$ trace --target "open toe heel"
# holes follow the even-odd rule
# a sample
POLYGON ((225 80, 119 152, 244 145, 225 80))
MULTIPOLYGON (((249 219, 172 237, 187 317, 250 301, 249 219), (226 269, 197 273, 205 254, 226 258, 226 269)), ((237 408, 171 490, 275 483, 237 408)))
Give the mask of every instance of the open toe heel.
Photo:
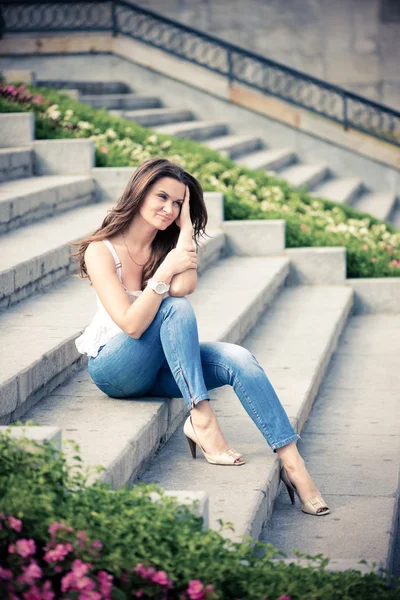
POLYGON ((327 505, 321 496, 317 496, 309 499, 303 503, 296 487, 290 480, 285 469, 282 464, 280 471, 280 478, 284 483, 286 487, 290 497, 292 504, 295 504, 295 494, 297 494, 301 504, 301 510, 305 513, 318 516, 322 516, 331 513, 327 505))

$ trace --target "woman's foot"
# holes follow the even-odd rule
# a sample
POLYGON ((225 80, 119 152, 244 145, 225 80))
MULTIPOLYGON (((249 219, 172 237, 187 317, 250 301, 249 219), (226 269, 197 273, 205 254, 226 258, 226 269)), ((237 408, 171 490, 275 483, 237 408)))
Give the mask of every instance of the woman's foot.
POLYGON ((285 446, 276 450, 288 475, 289 479, 297 489, 303 503, 316 496, 322 496, 319 490, 315 485, 305 465, 304 459, 302 458, 297 449, 296 442, 293 442, 285 446))
MULTIPOLYGON (((221 454, 228 450, 230 447, 226 441, 220 427, 216 416, 208 400, 205 400, 198 403, 195 408, 191 410, 192 424, 196 435, 204 451, 211 454, 221 454)), ((244 462, 244 458, 239 458, 234 462, 244 462)))

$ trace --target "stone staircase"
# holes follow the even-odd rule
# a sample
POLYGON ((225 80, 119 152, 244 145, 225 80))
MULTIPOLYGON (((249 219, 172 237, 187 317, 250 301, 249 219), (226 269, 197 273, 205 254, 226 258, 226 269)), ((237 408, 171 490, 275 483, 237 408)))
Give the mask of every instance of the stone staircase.
MULTIPOLYGON (((99 93, 101 87, 100 83, 57 81, 39 81, 38 85, 47 85, 78 90, 81 94, 79 100, 98 108, 106 108, 110 113, 135 121, 160 133, 200 141, 210 148, 222 153, 241 165, 254 169, 272 171, 298 189, 304 185, 313 196, 351 205, 356 209, 387 221, 398 227, 400 222, 400 206, 395 193, 391 191, 380 190, 379 181, 375 190, 368 188, 359 177, 341 177, 339 173, 333 172, 328 164, 317 160, 311 164, 301 163, 296 151, 291 147, 277 148, 269 148, 266 142, 257 134, 235 134, 235 123, 198 120, 192 110, 165 107, 161 98, 133 93, 129 88, 123 93, 99 93)), ((114 82, 114 86, 127 86, 122 83, 114 82)))
MULTIPOLYGON (((194 463, 180 427, 187 412, 183 399, 148 398, 133 401, 108 398, 95 387, 86 370, 86 358, 77 352, 74 341, 82 332, 96 310, 94 294, 87 281, 75 278, 68 243, 93 232, 112 204, 102 201, 96 193, 95 169, 66 174, 42 174, 39 168, 45 147, 30 139, 28 131, 17 148, 1 148, 3 180, 0 184, 0 211, 3 227, 0 239, 0 325, 2 343, 0 355, 0 424, 7 424, 19 418, 61 428, 63 440, 71 439, 79 443, 84 465, 103 465, 102 479, 115 487, 138 480, 158 482, 170 490, 205 490, 210 498, 210 527, 217 527, 218 519, 233 522, 236 531, 224 533, 238 539, 245 533, 258 538, 263 524, 271 518, 279 488, 279 461, 245 412, 231 388, 222 388, 212 393, 214 407, 227 439, 245 455, 248 463, 240 469, 217 468, 210 465, 200 456, 194 463), (22 148, 26 159, 12 162, 22 148)), ((296 431, 302 432, 340 336, 354 311, 353 290, 342 277, 337 284, 316 282, 312 285, 293 285, 293 270, 300 253, 310 263, 308 251, 316 253, 319 266, 324 260, 324 248, 274 251, 262 250, 265 233, 260 229, 260 249, 245 257, 235 242, 235 226, 241 239, 246 223, 222 223, 222 227, 209 230, 200 258, 198 287, 190 299, 196 313, 201 341, 226 341, 243 345, 255 355, 271 380, 296 431)), ((372 555, 387 566, 391 561, 392 544, 384 529, 376 528, 380 551, 372 555)), ((397 499, 381 506, 394 537, 397 525, 397 499)), ((81 154, 74 148, 75 165, 85 165, 87 146, 79 145, 81 154)), ((335 498, 328 493, 326 497, 333 509, 323 522, 337 521, 335 498)), ((0 123, 0 127, 18 129, 17 116, 7 115, 8 124, 0 123)), ((212 209, 216 194, 205 194, 207 207, 212 209)), ((365 509, 372 520, 377 508, 366 503, 365 509)), ((399 465, 398 452, 394 460, 392 477, 399 465)), ((58 151, 64 143, 68 152, 69 142, 56 140, 58 151)), ((327 264, 322 270, 331 277, 331 267, 327 264)), ((324 491, 324 480, 316 477, 318 483, 324 491)))

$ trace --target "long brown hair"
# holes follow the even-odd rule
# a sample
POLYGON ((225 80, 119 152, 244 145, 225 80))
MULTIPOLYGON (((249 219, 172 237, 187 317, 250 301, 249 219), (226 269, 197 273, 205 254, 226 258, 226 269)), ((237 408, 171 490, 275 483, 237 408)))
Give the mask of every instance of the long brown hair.
MULTIPOLYGON (((125 231, 140 208, 146 196, 148 189, 158 180, 164 177, 170 177, 188 186, 190 194, 190 214, 193 227, 193 238, 197 247, 199 246, 199 237, 205 233, 205 227, 207 223, 207 213, 201 185, 195 178, 178 165, 164 158, 154 157, 143 162, 133 173, 122 195, 112 209, 108 211, 100 227, 90 236, 77 242, 70 242, 70 245, 78 245, 80 250, 71 256, 78 257, 79 265, 79 278, 89 278, 84 259, 85 251, 91 242, 102 240, 125 231)), ((152 248, 150 256, 142 271, 141 290, 145 287, 148 281, 155 272, 170 250, 174 248, 180 233, 179 228, 174 221, 167 229, 158 231, 152 243, 152 248)))

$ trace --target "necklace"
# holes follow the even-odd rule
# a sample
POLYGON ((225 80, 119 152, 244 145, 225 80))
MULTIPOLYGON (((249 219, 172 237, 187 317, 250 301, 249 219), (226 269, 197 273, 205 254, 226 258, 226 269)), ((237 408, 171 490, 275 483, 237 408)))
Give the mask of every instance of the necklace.
POLYGON ((141 264, 137 263, 132 257, 131 255, 128 247, 125 240, 124 234, 122 232, 122 236, 129 255, 132 261, 138 266, 142 267, 147 263, 141 264))

